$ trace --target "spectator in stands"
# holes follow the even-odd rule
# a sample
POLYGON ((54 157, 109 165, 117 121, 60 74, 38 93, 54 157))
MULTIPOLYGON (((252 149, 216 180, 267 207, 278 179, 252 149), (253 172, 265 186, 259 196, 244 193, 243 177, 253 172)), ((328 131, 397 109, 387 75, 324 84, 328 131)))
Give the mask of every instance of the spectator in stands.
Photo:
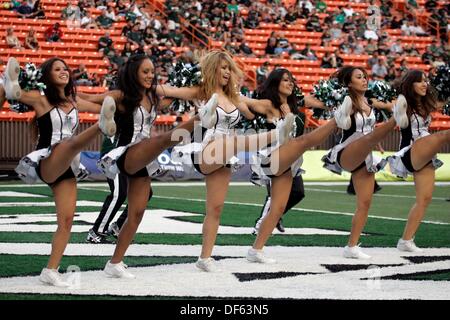
POLYGON ((378 51, 374 51, 370 57, 369 55, 369 58, 367 62, 368 67, 371 69, 372 69, 374 65, 379 63, 379 53, 378 51))
POLYGON ((309 43, 308 42, 305 46, 305 48, 301 51, 300 52, 305 58, 306 60, 315 61, 318 59, 316 54, 314 50, 312 50, 309 43))
POLYGON ((408 68, 406 59, 402 59, 400 63, 400 67, 399 68, 401 73, 403 74, 407 72, 409 68, 408 68))
POLYGON ((425 4, 426 11, 431 12, 433 12, 434 9, 437 8, 438 4, 437 1, 433 0, 427 0, 425 4))
POLYGON ((174 31, 170 32, 169 33, 169 38, 173 45, 177 47, 181 47, 183 43, 184 36, 179 27, 176 27, 174 31))
POLYGON ((390 11, 390 10, 393 5, 394 4, 390 1, 383 0, 381 1, 380 10, 383 17, 390 17, 392 15, 390 11))
POLYGON ((402 21, 397 20, 397 16, 393 16, 393 17, 390 23, 390 28, 393 29, 400 29, 402 25, 402 21))
POLYGON ((103 29, 107 29, 111 28, 112 24, 114 21, 106 15, 108 13, 106 9, 103 9, 101 13, 101 15, 96 18, 96 22, 98 27, 103 29))
POLYGON ((405 45, 404 52, 409 56, 416 57, 420 57, 420 54, 416 47, 417 46, 413 43, 410 45, 405 45))
POLYGON ((75 85, 80 86, 91 86, 92 84, 91 80, 89 79, 89 75, 87 70, 85 64, 81 63, 78 68, 73 71, 73 77, 75 85))
POLYGON ((80 7, 75 4, 76 3, 69 2, 66 7, 62 10, 61 14, 61 18, 64 20, 76 21, 81 22, 81 16, 80 7))
POLYGON ((316 3, 316 10, 321 13, 325 13, 327 10, 327 5, 324 1, 320 0, 318 0, 316 3))
POLYGON ((121 53, 121 55, 125 62, 126 62, 131 55, 133 55, 133 51, 132 44, 130 42, 126 42, 123 49, 121 53))
POLYGON ((256 76, 257 86, 261 85, 267 78, 268 75, 270 71, 269 69, 270 65, 269 61, 266 61, 256 69, 256 76))
POLYGON ((388 70, 388 74, 386 75, 385 80, 389 82, 393 82, 397 77, 397 74, 396 69, 394 64, 390 64, 388 70))
POLYGON ((126 25, 122 28, 121 35, 121 36, 125 36, 125 37, 127 36, 129 32, 131 32, 132 29, 134 25, 134 22, 130 20, 128 21, 127 21, 126 25))
POLYGON ((354 18, 352 17, 346 17, 346 19, 342 27, 342 31, 346 33, 350 33, 356 31, 356 27, 354 22, 354 18))
POLYGON ((116 13, 115 15, 114 7, 108 5, 106 16, 106 17, 110 18, 113 22, 116 22, 117 20, 116 13))
POLYGON ((308 0, 297 0, 295 5, 296 7, 302 9, 300 8, 304 7, 309 10, 310 13, 313 9, 314 11, 314 6, 312 2, 308 0))
POLYGON ((401 39, 398 39, 391 45, 390 50, 390 54, 397 57, 403 54, 404 50, 403 51, 403 47, 401 43, 401 39))
POLYGON ((142 32, 139 29, 139 25, 137 24, 135 24, 132 29, 127 35, 127 41, 130 42, 137 47, 144 45, 143 36, 142 32))
POLYGON ((334 21, 332 24, 332 28, 331 26, 330 31, 331 38, 332 40, 336 40, 340 38, 342 34, 342 31, 340 25, 339 26, 338 22, 334 21))
POLYGON ((330 44, 331 40, 332 40, 330 31, 328 27, 324 27, 323 32, 321 38, 321 44, 319 45, 326 47, 332 45, 330 44))
POLYGON ((88 11, 86 11, 85 16, 81 19, 80 26, 81 28, 90 29, 98 29, 97 23, 96 22, 94 18, 92 17, 90 12, 88 11))
POLYGON ((335 62, 334 64, 335 66, 333 66, 332 57, 330 52, 328 51, 327 51, 322 58, 321 67, 322 68, 336 68, 336 60, 335 62))
POLYGON ((354 13, 354 11, 350 4, 351 3, 347 3, 347 4, 343 10, 344 13, 346 17, 352 17, 354 13))
POLYGON ((27 1, 28 0, 22 0, 22 1, 18 7, 15 10, 19 18, 29 18, 32 13, 33 9, 33 6, 30 6, 27 1))
POLYGON ((297 44, 293 44, 292 47, 292 49, 288 52, 290 57, 290 59, 297 60, 302 60, 307 58, 301 53, 301 50, 297 44))
POLYGON ((277 41, 277 42, 275 50, 275 54, 281 54, 285 52, 289 52, 292 49, 288 39, 286 38, 284 33, 282 32, 278 34, 277 41))
POLYGON ((378 51, 378 47, 376 43, 371 39, 369 39, 366 46, 366 53, 370 55, 371 55, 376 51, 378 51))
POLYGON ((284 17, 284 22, 285 20, 288 24, 292 24, 295 23, 298 17, 298 15, 296 11, 294 6, 292 6, 288 8, 288 12, 287 13, 284 17))
POLYGON ((269 55, 275 55, 275 50, 277 46, 277 39, 274 37, 270 37, 268 40, 265 50, 265 53, 269 55))
POLYGON ((45 19, 45 13, 40 0, 37 0, 34 4, 32 13, 30 14, 29 18, 40 19, 45 19))
POLYGON ((61 40, 63 36, 63 33, 61 29, 60 30, 60 25, 58 22, 56 23, 45 30, 44 35, 46 41, 51 42, 57 42, 61 40))
POLYGON ((434 55, 432 51, 431 50, 430 45, 429 48, 428 46, 422 56, 422 60, 424 64, 430 64, 432 63, 434 59, 434 55))
POLYGON ((254 29, 258 27, 260 20, 260 14, 257 9, 256 4, 252 4, 249 9, 248 13, 247 18, 245 21, 245 27, 252 29, 254 29))
POLYGON ((321 26, 320 20, 318 16, 314 14, 312 14, 308 20, 306 24, 306 27, 307 31, 314 32, 322 32, 323 30, 321 26))
POLYGON ((98 50, 99 52, 103 52, 105 56, 107 53, 107 52, 113 48, 113 41, 110 37, 110 32, 108 31, 106 31, 104 36, 100 37, 98 41, 98 50))
POLYGON ((25 48, 31 49, 34 50, 38 50, 39 48, 39 44, 37 39, 35 30, 32 27, 25 38, 25 48))
POLYGON ((380 58, 378 63, 374 64, 372 68, 372 77, 376 80, 384 80, 388 73, 387 67, 385 59, 381 58, 380 58))
POLYGON ((254 56, 252 49, 248 46, 247 42, 245 40, 240 43, 239 48, 240 53, 241 53, 247 56, 254 56))
POLYGON ((7 44, 9 48, 18 49, 23 49, 21 41, 18 38, 14 33, 14 32, 13 28, 10 27, 6 29, 6 35, 5 39, 7 44))

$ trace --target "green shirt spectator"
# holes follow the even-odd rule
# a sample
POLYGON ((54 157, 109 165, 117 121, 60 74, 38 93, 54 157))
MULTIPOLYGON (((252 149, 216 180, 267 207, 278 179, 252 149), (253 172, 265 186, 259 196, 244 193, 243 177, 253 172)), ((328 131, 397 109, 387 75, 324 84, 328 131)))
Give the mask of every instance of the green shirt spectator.
POLYGON ((321 13, 325 13, 327 8, 327 6, 325 2, 319 0, 316 4, 316 7, 317 11, 321 13))

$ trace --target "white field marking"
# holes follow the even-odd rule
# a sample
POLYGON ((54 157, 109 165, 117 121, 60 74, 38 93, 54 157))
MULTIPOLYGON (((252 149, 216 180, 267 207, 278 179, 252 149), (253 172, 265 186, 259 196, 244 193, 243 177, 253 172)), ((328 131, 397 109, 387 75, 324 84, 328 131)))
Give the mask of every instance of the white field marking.
POLYGON ((4 191, 0 191, 0 197, 17 197, 36 198, 47 198, 47 196, 39 195, 30 193, 20 192, 4 191))
MULTIPOLYGON (((203 216, 199 214, 158 209, 153 209, 147 210, 138 229, 138 233, 149 233, 190 234, 202 234, 202 223, 196 223, 192 222, 175 220, 174 217, 191 216, 203 216)), ((53 232, 58 228, 56 224, 39 225, 32 223, 43 222, 55 222, 55 218, 56 214, 38 215, 29 214, 25 215, 17 215, 12 218, 8 218, 0 219, 0 232, 53 232)), ((285 234, 294 235, 343 235, 348 236, 350 232, 316 228, 286 228, 285 234)), ((218 234, 251 234, 253 227, 219 226, 218 234)), ((75 216, 74 221, 84 221, 93 224, 98 216, 98 212, 81 212, 75 216)), ((93 226, 89 225, 73 225, 72 232, 87 232, 93 226)), ((279 233, 276 229, 275 233, 279 233)))
MULTIPOLYGON (((23 206, 27 205, 32 206, 54 206, 53 202, 30 203, 16 202, 8 202, 6 203, 0 203, 0 207, 17 206, 23 206)), ((320 212, 324 213, 342 215, 352 216, 355 214, 352 212, 346 212, 323 210, 312 209, 304 208, 293 208, 290 210, 303 211, 320 212)), ((206 199, 189 199, 177 197, 157 196, 152 197, 156 198, 176 200, 183 200, 197 202, 206 202, 206 199)), ((77 201, 77 206, 102 206, 104 203, 93 201, 77 201)), ((250 206, 256 206, 260 207, 262 205, 259 203, 251 203, 235 202, 225 201, 225 204, 243 205, 250 206)), ((398 221, 407 221, 407 219, 389 217, 369 215, 371 218, 391 220, 398 221)), ((421 222, 423 223, 443 225, 450 225, 450 223, 435 221, 429 221, 425 220, 421 222)), ((88 187, 83 187, 79 186, 79 189, 89 190, 104 191, 110 191, 107 189, 92 189, 88 187)), ((103 183, 101 186, 105 186, 103 183)))
MULTIPOLYGON (((346 194, 346 191, 333 190, 327 189, 323 189, 305 188, 305 191, 322 192, 345 194, 346 194)), ((414 199, 417 197, 413 196, 400 195, 382 194, 375 194, 372 196, 377 197, 382 197, 401 198, 414 199)), ((104 191, 109 192, 109 188, 108 190, 105 185, 102 185, 105 189, 101 189, 90 187, 79 186, 79 189, 98 191, 104 191)), ((167 185, 155 183, 152 183, 152 186, 167 187, 171 187, 175 185, 167 185)), ((433 197, 433 200, 447 200, 447 198, 439 197, 433 197)), ((254 186, 253 184, 249 184, 248 186, 254 186)), ((316 185, 320 185, 318 184, 313 184, 316 185)), ((307 184, 305 183, 305 185, 309 185, 307 184)), ((349 184, 344 184, 347 185, 349 184)))
MULTIPOLYGON (((180 187, 205 186, 205 181, 197 181, 195 182, 152 182, 152 186, 171 187, 175 186, 180 187)), ((303 183, 307 186, 347 186, 349 182, 341 182, 332 181, 326 182, 319 182, 307 181, 303 183)), ((36 187, 47 186, 46 184, 40 183, 31 185, 27 184, 0 184, 0 188, 21 187, 29 187, 27 188, 36 187)), ((78 187, 102 187, 107 186, 106 180, 105 182, 84 182, 78 183, 78 187)), ((399 186, 411 186, 415 184, 412 182, 397 181, 399 182, 379 182, 380 186, 390 185, 399 186)), ((229 186, 254 186, 254 184, 247 182, 231 182, 229 186)), ((438 182, 435 182, 435 186, 450 186, 450 182, 446 181, 442 181, 438 182)))
MULTIPOLYGON (((305 191, 321 192, 332 193, 347 194, 347 192, 346 191, 342 191, 326 189, 319 189, 309 188, 305 188, 305 191)), ((374 197, 380 197, 397 198, 401 198, 414 199, 417 197, 413 196, 400 195, 382 194, 373 194, 374 197)), ((433 200, 446 200, 449 198, 437 197, 433 197, 433 200)))
MULTIPOLYGON (((292 208, 289 210, 304 211, 308 211, 322 213, 341 215, 353 216, 355 214, 352 212, 343 212, 335 211, 321 210, 305 208, 292 208)), ((153 198, 169 199, 174 200, 181 200, 199 202, 206 202, 206 199, 188 199, 175 197, 159 196, 153 196, 153 198)), ((251 203, 245 203, 237 202, 225 201, 225 204, 241 205, 250 206, 254 206, 261 207, 261 204, 251 203)), ((381 219, 399 221, 407 221, 407 219, 389 217, 369 215, 372 218, 381 219)), ((429 221, 424 221, 421 222, 424 223, 443 225, 450 225, 450 223, 443 222, 429 221)))
MULTIPOLYGON (((27 206, 34 207, 42 207, 53 206, 56 204, 53 202, 0 202, 0 207, 23 207, 27 206)), ((101 207, 103 204, 103 202, 93 201, 86 201, 80 200, 82 201, 77 201, 76 205, 79 206, 101 207)))
MULTIPOLYGON (((161 265, 149 267, 129 267, 129 271, 137 276, 132 280, 107 278, 102 271, 83 271, 79 273, 80 285, 77 289, 51 287, 40 283, 37 276, 0 278, 0 292, 7 293, 74 294, 79 295, 127 295, 134 296, 221 297, 225 298, 240 297, 256 298, 333 299, 429 299, 446 300, 450 299, 450 281, 364 280, 375 275, 380 277, 399 274, 407 274, 448 269, 448 261, 414 264, 403 258, 404 254, 400 253, 394 248, 368 248, 364 250, 374 258, 368 261, 347 259, 342 257, 342 248, 318 247, 266 247, 265 252, 269 255, 276 258, 278 262, 270 265, 250 263, 244 257, 249 246, 215 246, 213 255, 230 257, 217 262, 222 271, 217 273, 206 273, 199 270, 191 263, 161 265), (273 273, 280 272, 319 273, 282 278, 247 281, 239 281, 235 273, 262 273, 265 272, 273 273), (331 273, 323 265, 329 264, 362 264, 368 267, 360 270, 331 273), (369 267, 375 264, 403 264, 399 266, 380 268, 375 273, 369 267)), ((131 245, 127 253, 130 256, 198 256, 201 246, 131 245)), ((87 244, 79 245, 69 244, 66 251, 74 255, 85 253, 95 256, 103 255, 106 261, 115 248, 111 245, 97 245, 87 244), (74 249, 87 248, 88 251, 74 249)), ((450 249, 427 249, 425 255, 450 255, 450 249)), ((19 244, 24 247, 31 244, 19 244)))

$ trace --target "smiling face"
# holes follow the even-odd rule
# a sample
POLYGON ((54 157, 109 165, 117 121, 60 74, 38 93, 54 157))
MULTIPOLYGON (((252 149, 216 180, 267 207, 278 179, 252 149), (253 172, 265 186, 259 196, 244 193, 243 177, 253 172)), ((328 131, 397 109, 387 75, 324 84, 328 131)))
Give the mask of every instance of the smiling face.
POLYGON ((61 61, 58 60, 53 63, 50 73, 50 78, 54 85, 58 87, 65 87, 69 82, 70 73, 68 67, 61 61))
POLYGON ((425 96, 427 92, 428 84, 427 80, 424 74, 422 74, 422 78, 421 81, 415 82, 413 83, 414 93, 419 96, 421 97, 425 96))
POLYGON ((223 87, 227 85, 230 79, 231 75, 231 69, 229 64, 226 60, 222 59, 220 63, 220 66, 218 74, 219 79, 218 79, 221 86, 223 87))
POLYGON ((355 69, 352 74, 351 81, 348 86, 352 88, 356 91, 363 92, 367 90, 368 84, 368 80, 365 74, 359 69, 355 69))
POLYGON ((139 85, 146 89, 150 89, 152 85, 155 74, 154 66, 151 60, 149 59, 144 59, 138 69, 138 72, 137 77, 139 85))
POLYGON ((291 95, 293 91, 294 87, 294 83, 292 79, 289 75, 288 73, 284 73, 278 87, 279 94, 283 95, 287 97, 291 95))

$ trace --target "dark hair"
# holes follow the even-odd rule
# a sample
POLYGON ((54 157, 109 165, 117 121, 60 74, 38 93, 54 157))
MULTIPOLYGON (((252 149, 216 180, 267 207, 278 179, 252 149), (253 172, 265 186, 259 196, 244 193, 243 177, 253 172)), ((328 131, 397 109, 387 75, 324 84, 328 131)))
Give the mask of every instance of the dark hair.
MULTIPOLYGON (((273 106, 281 112, 281 102, 279 92, 279 86, 283 78, 284 74, 287 74, 296 87, 295 81, 290 71, 286 69, 282 68, 277 68, 271 72, 267 78, 257 90, 258 95, 258 99, 267 99, 271 101, 273 106)), ((299 113, 297 106, 297 99, 294 93, 295 90, 293 90, 292 94, 287 97, 287 102, 290 107, 291 111, 295 114, 299 113)))
POLYGON ((362 109, 360 105, 356 91, 351 87, 349 87, 352 77, 354 70, 360 70, 364 75, 368 81, 368 75, 365 69, 361 67, 353 66, 343 66, 330 76, 336 79, 337 79, 339 84, 343 86, 348 88, 349 95, 352 100, 353 109, 357 112, 362 113, 362 109))
POLYGON ((421 70, 409 69, 404 75, 401 80, 397 85, 397 92, 404 95, 407 101, 408 105, 408 114, 415 113, 420 115, 425 118, 432 112, 436 110, 437 96, 434 88, 429 84, 427 87, 426 95, 422 97, 417 95, 414 89, 413 84, 416 82, 421 82, 425 74, 421 70))
MULTIPOLYGON (((122 103, 125 108, 125 113, 130 113, 139 107, 141 100, 143 99, 142 88, 138 80, 138 71, 144 60, 147 59, 152 60, 145 54, 136 54, 129 57, 129 58, 119 71, 118 78, 118 88, 122 94, 122 103)), ((157 77, 155 74, 151 88, 146 90, 146 95, 148 95, 153 106, 158 105, 159 99, 156 93, 157 77)))
POLYGON ((44 90, 45 95, 50 105, 56 106, 68 101, 67 98, 72 98, 75 102, 76 98, 76 88, 74 84, 71 71, 69 67, 64 60, 58 57, 54 57, 47 60, 39 66, 42 73, 41 81, 47 86, 44 90), (58 61, 62 62, 68 70, 69 74, 69 81, 64 88, 64 94, 65 98, 62 98, 59 94, 59 92, 56 87, 51 78, 51 72, 53 64, 58 61))

